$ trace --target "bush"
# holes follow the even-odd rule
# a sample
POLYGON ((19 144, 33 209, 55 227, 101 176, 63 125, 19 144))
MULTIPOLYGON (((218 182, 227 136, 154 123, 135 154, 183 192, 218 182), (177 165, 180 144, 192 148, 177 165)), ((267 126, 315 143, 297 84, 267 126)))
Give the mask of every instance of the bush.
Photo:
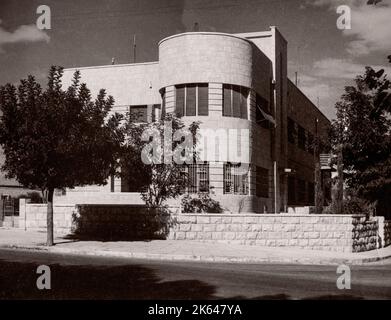
POLYGON ((182 211, 186 213, 222 213, 223 211, 222 207, 221 207, 219 202, 213 199, 207 194, 202 194, 194 197, 187 195, 183 197, 181 203, 182 207, 182 211))
MULTIPOLYGON (((373 216, 374 210, 374 205, 362 199, 355 196, 352 196, 348 198, 343 200, 343 214, 351 215, 356 214, 363 214, 367 217, 373 216)), ((341 212, 337 212, 337 210, 334 202, 332 202, 329 206, 325 207, 324 211, 322 212, 325 214, 338 214, 341 212)))

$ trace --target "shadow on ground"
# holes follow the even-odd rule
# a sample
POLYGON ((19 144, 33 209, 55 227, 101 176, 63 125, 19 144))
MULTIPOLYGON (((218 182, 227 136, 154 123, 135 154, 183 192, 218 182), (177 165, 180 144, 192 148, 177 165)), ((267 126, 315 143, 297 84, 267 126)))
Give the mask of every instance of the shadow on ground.
POLYGON ((36 281, 39 276, 36 272, 38 264, 34 263, 24 263, 4 261, 0 260, 1 264, 0 281, 0 299, 213 299, 215 291, 214 287, 200 281, 194 280, 172 281, 163 282, 157 277, 152 269, 138 265, 110 266, 83 266, 50 264, 52 277, 51 282, 51 290, 37 290, 36 281))
MULTIPOLYGON (((39 276, 36 272, 39 263, 0 260, 0 299, 89 299, 134 299, 138 300, 147 299, 165 300, 172 299, 179 299, 192 300, 203 299, 207 300, 222 299, 217 294, 217 287, 198 280, 185 280, 165 281, 157 276, 155 270, 140 264, 124 265, 70 265, 50 264, 51 274, 51 290, 37 290, 36 281, 39 276)), ((363 298, 359 296, 342 294, 338 295, 328 295, 312 297, 305 299, 328 300, 357 300, 363 298)), ((285 293, 259 296, 250 299, 252 300, 286 300, 294 299, 285 293)), ((224 297, 224 300, 241 300, 250 298, 245 296, 224 297)))

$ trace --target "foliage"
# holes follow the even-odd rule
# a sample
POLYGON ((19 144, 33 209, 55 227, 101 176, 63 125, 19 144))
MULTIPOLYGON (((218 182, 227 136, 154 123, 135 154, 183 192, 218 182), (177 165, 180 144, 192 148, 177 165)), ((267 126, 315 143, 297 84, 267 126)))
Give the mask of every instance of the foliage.
POLYGON ((108 176, 115 171, 116 161, 119 155, 123 138, 123 131, 119 128, 121 116, 117 114, 108 116, 114 102, 112 96, 106 97, 105 90, 101 89, 95 101, 91 101, 91 94, 85 83, 80 83, 80 74, 77 70, 74 75, 72 84, 67 90, 63 90, 61 80, 64 68, 52 66, 49 73, 47 89, 43 89, 33 76, 29 76, 21 81, 18 87, 8 84, 0 87, 0 109, 2 113, 0 127, 0 144, 3 148, 5 155, 5 162, 2 168, 8 178, 14 178, 24 186, 33 189, 39 189, 48 193, 48 244, 52 244, 52 227, 53 193, 55 188, 71 188, 78 186, 93 184, 105 184, 108 176))
POLYGON ((202 194, 194 196, 187 195, 183 197, 181 201, 182 211, 186 213, 219 213, 224 212, 219 202, 211 198, 210 195, 205 193, 206 194, 202 194))
POLYGON ((39 192, 33 191, 31 192, 27 192, 27 194, 23 194, 18 196, 17 199, 26 198, 30 200, 30 203, 36 203, 34 204, 43 203, 45 202, 42 196, 39 192))
POLYGON ((148 207, 154 208, 163 206, 167 199, 177 198, 187 187, 187 175, 183 169, 183 165, 174 161, 170 161, 170 157, 182 157, 181 154, 190 155, 192 161, 197 159, 196 147, 197 143, 197 133, 200 123, 194 122, 187 126, 182 121, 171 114, 167 114, 165 117, 158 121, 150 123, 134 123, 130 117, 128 117, 126 128, 126 138, 122 156, 119 162, 121 169, 121 177, 126 180, 134 189, 142 191, 142 197, 148 207), (182 149, 178 148, 186 138, 191 138, 192 144, 187 145, 182 149), (176 142, 174 138, 175 132, 183 132, 183 139, 176 142), (155 147, 157 152, 146 152, 150 147, 155 147), (173 140, 171 145, 165 139, 165 135, 173 140), (149 136, 154 136, 154 140, 150 142, 149 136))
POLYGON ((391 98, 389 94, 391 88, 391 84, 384 74, 384 70, 375 71, 371 68, 367 67, 364 75, 358 76, 355 80, 355 86, 347 86, 340 102, 336 103, 337 113, 337 118, 333 123, 332 137, 334 153, 338 153, 338 148, 341 148, 343 161, 345 182, 350 192, 370 203, 386 201, 391 197, 390 189, 391 185, 391 139, 390 135, 391 123, 390 117, 391 105, 391 98))

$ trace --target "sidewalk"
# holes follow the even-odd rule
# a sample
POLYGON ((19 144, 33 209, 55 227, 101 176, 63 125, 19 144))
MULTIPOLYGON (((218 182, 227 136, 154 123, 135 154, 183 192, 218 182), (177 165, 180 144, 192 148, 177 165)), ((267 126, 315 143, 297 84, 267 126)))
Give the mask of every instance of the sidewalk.
POLYGON ((354 265, 383 260, 391 257, 391 246, 381 249, 358 253, 348 253, 278 247, 265 247, 238 245, 233 244, 170 240, 100 242, 102 241, 77 241, 57 237, 55 241, 56 245, 52 247, 45 247, 46 233, 13 229, 0 228, 0 248, 35 250, 41 250, 56 253, 89 256, 97 256, 165 260, 178 260, 212 262, 253 263, 282 263, 305 264, 347 264, 354 265))

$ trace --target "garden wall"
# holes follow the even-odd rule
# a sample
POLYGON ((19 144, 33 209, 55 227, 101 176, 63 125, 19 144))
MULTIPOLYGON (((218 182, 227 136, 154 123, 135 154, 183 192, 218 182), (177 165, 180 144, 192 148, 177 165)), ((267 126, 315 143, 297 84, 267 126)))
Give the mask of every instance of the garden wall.
MULTIPOLYGON (((207 241, 276 247, 281 246, 297 248, 352 252, 366 251, 389 245, 391 233, 391 221, 384 221, 384 217, 377 217, 368 222, 363 215, 322 215, 300 214, 174 214, 166 216, 159 220, 152 214, 147 214, 146 208, 141 206, 121 205, 89 205, 81 207, 63 204, 54 207, 54 222, 55 232, 60 234, 75 233, 80 236, 114 238, 123 240, 161 238, 165 238, 173 240, 186 240, 207 241), (160 229, 163 225, 168 226, 165 230, 160 229)), ((46 205, 27 204, 21 199, 19 227, 34 230, 46 230, 46 205)))

